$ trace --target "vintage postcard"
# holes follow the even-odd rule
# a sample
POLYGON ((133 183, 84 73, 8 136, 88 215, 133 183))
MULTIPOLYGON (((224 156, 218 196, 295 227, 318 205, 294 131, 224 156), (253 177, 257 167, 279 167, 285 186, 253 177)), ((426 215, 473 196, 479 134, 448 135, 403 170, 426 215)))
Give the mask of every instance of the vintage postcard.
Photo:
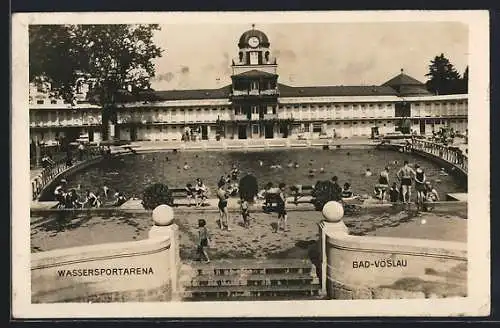
POLYGON ((489 19, 487 11, 368 11, 364 12, 116 13, 35 13, 14 15, 12 33, 12 173, 12 310, 15 318, 157 317, 174 318, 190 317, 483 316, 490 314, 489 199, 489 19))

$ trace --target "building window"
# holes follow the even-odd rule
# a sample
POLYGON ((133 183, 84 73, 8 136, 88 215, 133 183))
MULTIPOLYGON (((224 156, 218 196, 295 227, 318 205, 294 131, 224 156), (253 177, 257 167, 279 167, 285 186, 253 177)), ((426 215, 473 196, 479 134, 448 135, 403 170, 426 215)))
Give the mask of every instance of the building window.
POLYGON ((37 100, 37 104, 44 104, 44 100, 37 100))
POLYGON ((258 134, 259 132, 259 126, 257 125, 252 125, 252 133, 254 134, 258 134))
POLYGON ((310 127, 309 124, 305 124, 304 127, 304 132, 309 132, 310 131, 310 127))
POLYGON ((320 133, 322 131, 321 124, 313 124, 313 133, 320 133))
POLYGON ((353 122, 353 125, 357 125, 359 123, 357 122, 353 122))
POLYGON ((299 105, 294 105, 294 108, 299 108, 299 105))
POLYGON ((382 104, 378 104, 378 107, 381 108, 382 108, 382 104))
POLYGON ((51 100, 51 104, 57 104, 57 100, 51 100))

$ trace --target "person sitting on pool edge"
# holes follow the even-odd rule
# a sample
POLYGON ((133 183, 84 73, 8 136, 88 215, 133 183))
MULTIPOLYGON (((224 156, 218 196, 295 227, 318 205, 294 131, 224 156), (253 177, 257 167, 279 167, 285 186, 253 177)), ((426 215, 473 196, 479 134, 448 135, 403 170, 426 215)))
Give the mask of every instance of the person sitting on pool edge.
POLYGON ((192 204, 192 200, 194 200, 194 193, 193 188, 191 183, 187 183, 185 188, 186 192, 186 198, 188 201, 188 206, 191 206, 192 204))
POLYGON ((351 185, 347 182, 345 182, 341 194, 342 199, 347 199, 352 198, 354 194, 353 193, 351 189, 351 185))
POLYGON ((425 194, 425 201, 423 205, 423 209, 426 211, 431 211, 434 207, 433 203, 437 201, 439 201, 439 195, 437 191, 430 181, 426 181, 425 185, 426 189, 425 194))
POLYGON ((394 182, 388 192, 390 201, 391 203, 395 203, 399 201, 400 200, 400 196, 399 189, 396 182, 394 182))
POLYGON ((112 206, 117 207, 121 206, 123 204, 127 201, 126 197, 121 192, 117 190, 115 194, 114 193, 115 201, 112 206))
POLYGON ((197 178, 196 181, 195 188, 194 186, 195 196, 196 206, 198 207, 202 205, 204 201, 208 198, 207 193, 208 193, 208 189, 204 184, 200 178, 197 178))

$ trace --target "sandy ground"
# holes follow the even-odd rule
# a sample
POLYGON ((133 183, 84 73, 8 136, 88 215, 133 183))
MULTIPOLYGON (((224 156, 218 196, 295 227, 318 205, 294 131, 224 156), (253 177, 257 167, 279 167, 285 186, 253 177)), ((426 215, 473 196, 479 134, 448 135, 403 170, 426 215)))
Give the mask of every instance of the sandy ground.
MULTIPOLYGON (((219 215, 215 213, 184 213, 176 218, 180 231, 181 257, 185 259, 196 259, 197 225, 198 219, 206 219, 212 242, 209 249, 209 253, 213 259, 230 258, 314 258, 318 256, 318 242, 319 236, 318 223, 323 219, 320 212, 312 211, 296 211, 288 213, 288 223, 289 231, 274 233, 273 225, 277 222, 277 214, 253 213, 250 228, 244 228, 241 223, 241 218, 238 212, 232 211, 229 220, 232 231, 221 230, 218 226, 219 215)), ((107 216, 92 216, 92 212, 69 215, 53 217, 50 221, 31 226, 31 248, 32 252, 95 244, 138 240, 145 239, 152 224, 148 213, 126 213, 120 212, 107 216)), ((345 215, 344 221, 352 234, 435 239, 466 242, 467 233, 467 220, 463 219, 464 215, 455 212, 415 214, 411 212, 402 212, 392 213, 388 211, 380 214, 362 214, 350 217, 345 215)))

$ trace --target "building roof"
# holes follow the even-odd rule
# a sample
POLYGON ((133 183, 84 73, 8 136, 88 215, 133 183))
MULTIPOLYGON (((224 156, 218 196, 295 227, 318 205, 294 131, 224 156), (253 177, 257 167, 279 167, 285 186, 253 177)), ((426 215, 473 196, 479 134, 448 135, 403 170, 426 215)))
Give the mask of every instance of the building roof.
POLYGON ((263 32, 254 28, 243 33, 240 38, 238 44, 239 48, 244 48, 248 47, 248 40, 252 37, 256 37, 258 38, 260 42, 260 46, 265 47, 269 47, 269 40, 266 34, 263 32))
POLYGON ((249 71, 248 71, 238 74, 231 76, 234 77, 277 77, 278 75, 254 69, 249 71))
POLYGON ((188 100, 211 99, 219 99, 228 98, 232 88, 231 84, 218 89, 202 89, 180 90, 154 91, 143 91, 136 94, 124 91, 120 95, 119 99, 121 102, 144 101, 157 101, 180 100, 188 100))
POLYGON ((279 84, 280 97, 299 97, 332 96, 393 96, 398 94, 393 88, 386 86, 326 86, 304 87, 294 87, 282 84, 279 84))
POLYGON ((384 83, 383 86, 388 86, 392 88, 397 91, 399 96, 405 96, 426 95, 432 94, 426 89, 425 84, 406 74, 405 74, 403 69, 401 69, 401 73, 384 83))
POLYGON ((410 76, 406 74, 405 74, 403 70, 401 70, 401 73, 394 77, 389 80, 383 84, 382 83, 383 86, 398 87, 405 85, 406 86, 423 86, 425 85, 421 82, 410 76))

